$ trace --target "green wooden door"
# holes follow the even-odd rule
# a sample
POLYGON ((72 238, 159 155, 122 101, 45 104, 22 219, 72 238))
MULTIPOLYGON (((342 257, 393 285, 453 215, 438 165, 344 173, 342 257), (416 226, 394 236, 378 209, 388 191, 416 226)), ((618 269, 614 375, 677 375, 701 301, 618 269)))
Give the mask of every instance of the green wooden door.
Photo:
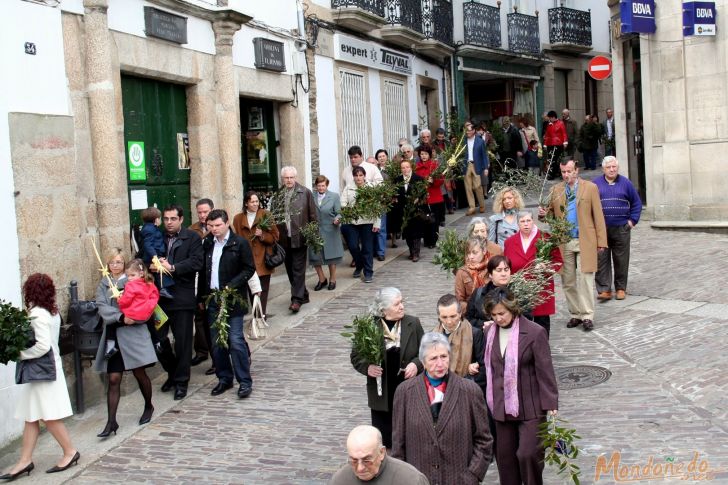
POLYGON ((240 104, 241 122, 241 136, 243 172, 243 184, 244 190, 255 190, 264 194, 276 189, 278 185, 278 169, 276 153, 277 149, 277 141, 275 136, 274 117, 273 111, 274 107, 272 102, 251 99, 241 98, 240 104))
POLYGON ((184 208, 186 225, 191 223, 190 211, 190 189, 189 148, 187 132, 186 94, 184 86, 154 80, 122 75, 122 99, 124 119, 124 143, 126 154, 130 215, 132 226, 141 224, 140 210, 150 206, 163 207, 170 204, 179 204, 184 208))

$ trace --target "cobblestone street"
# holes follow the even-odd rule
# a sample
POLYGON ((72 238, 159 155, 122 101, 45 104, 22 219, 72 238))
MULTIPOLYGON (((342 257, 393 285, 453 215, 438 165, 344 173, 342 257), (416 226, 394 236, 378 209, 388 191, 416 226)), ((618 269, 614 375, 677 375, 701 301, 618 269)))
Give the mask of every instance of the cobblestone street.
MULTIPOLYGON (((727 357, 723 346, 728 338, 727 297, 718 290, 728 270, 725 254, 728 238, 722 235, 655 231, 646 223, 639 225, 633 236, 633 254, 627 300, 598 304, 594 332, 565 328, 565 303, 557 285, 559 314, 552 320, 551 344, 557 371, 568 366, 591 365, 609 369, 612 378, 594 387, 560 391, 560 413, 580 432, 583 452, 578 461, 582 469, 582 483, 594 483, 597 457, 611 458, 613 451, 621 452, 621 465, 645 465, 650 456, 663 463, 666 458, 687 464, 696 452, 708 463, 715 483, 728 483, 728 408, 725 397, 728 392, 727 357), (679 260, 684 248, 690 248, 690 261, 679 260)), ((357 282, 253 353, 254 393, 248 400, 239 400, 233 391, 211 398, 211 382, 155 420, 69 479, 68 483, 176 483, 323 484, 345 460, 344 440, 351 427, 369 421, 363 378, 350 367, 348 342, 339 334, 352 315, 363 312, 379 286, 397 286, 404 292, 407 313, 420 316, 426 331, 435 326, 434 307, 437 296, 452 291, 453 279, 429 263, 433 251, 427 250, 421 263, 413 264, 402 255, 376 270, 374 285, 357 282)), ((486 475, 486 484, 498 484, 495 464, 486 475)), ((598 483, 615 483, 612 469, 603 473, 598 483)), ((546 484, 560 483, 553 471, 546 469, 546 484)), ((460 218, 453 226, 463 232, 467 219, 460 218)), ((352 278, 344 269, 339 280, 352 278)), ((669 483, 665 478, 648 483, 669 483)))

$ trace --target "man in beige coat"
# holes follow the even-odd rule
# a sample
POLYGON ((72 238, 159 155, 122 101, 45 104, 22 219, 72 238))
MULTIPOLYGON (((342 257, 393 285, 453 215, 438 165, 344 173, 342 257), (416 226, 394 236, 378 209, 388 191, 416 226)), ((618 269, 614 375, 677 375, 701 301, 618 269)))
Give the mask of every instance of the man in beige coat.
POLYGON ((565 218, 574 225, 571 233, 572 239, 560 248, 564 259, 564 263, 560 273, 569 311, 571 318, 567 324, 568 329, 581 325, 585 331, 593 330, 594 306, 594 280, 597 269, 598 254, 607 247, 606 227, 598 187, 592 182, 579 178, 575 160, 561 161, 560 169, 564 182, 558 184, 552 188, 549 207, 539 207, 539 217, 543 218, 550 213, 559 218, 565 218))

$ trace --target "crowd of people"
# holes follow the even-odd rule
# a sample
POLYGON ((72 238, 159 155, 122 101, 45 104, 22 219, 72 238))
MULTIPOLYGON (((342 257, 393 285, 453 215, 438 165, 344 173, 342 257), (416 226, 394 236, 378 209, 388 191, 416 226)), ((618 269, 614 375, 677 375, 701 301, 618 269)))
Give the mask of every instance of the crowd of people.
MULTIPOLYGON (((454 184, 436 171, 447 146, 444 130, 438 130, 435 141, 425 129, 416 149, 404 139, 392 160, 384 149, 366 161, 359 146, 349 148, 350 169, 344 171, 340 194, 329 190, 330 179, 319 174, 312 190, 299 184, 295 167, 282 167, 279 207, 261 208, 261 195, 252 190, 244 194, 242 211, 232 218, 206 197, 196 202, 197 222, 186 228, 185 210, 177 205, 143 210, 142 245, 135 256, 115 247, 105 256, 103 276, 96 291, 96 303, 103 328, 93 370, 107 374, 107 423, 98 436, 105 439, 120 428, 116 416, 124 371, 132 371, 145 402, 138 424, 147 424, 153 416, 152 384, 145 370, 159 361, 167 375, 161 392, 174 392, 174 400, 185 399, 192 366, 213 358, 207 373, 218 377, 211 396, 223 394, 237 382, 241 400, 253 392, 250 351, 244 332, 244 307, 237 299, 225 309, 228 328, 222 338, 215 322, 221 314, 220 291, 231 288, 251 300, 257 295, 265 314, 271 277, 276 267, 283 264, 290 284, 290 311, 295 313, 310 300, 305 278, 308 263, 319 277, 313 291, 336 289, 337 267, 344 259, 344 241, 352 257, 353 277, 373 282, 373 256, 384 259, 387 243, 405 239, 412 263, 420 261, 422 245, 434 249, 446 213, 456 211, 454 184), (342 208, 355 205, 360 188, 389 180, 397 189, 390 209, 376 217, 342 221, 342 208), (317 222, 324 246, 314 254, 301 231, 311 222, 317 222), (154 317, 160 309, 166 318, 154 317)), ((480 483, 495 455, 502 484, 542 483, 543 450, 536 436, 539 423, 558 410, 558 395, 549 346, 550 318, 556 311, 552 278, 543 289, 545 297, 535 306, 519 300, 509 286, 512 276, 535 262, 538 241, 547 240, 516 188, 506 187, 493 194, 493 215, 488 219, 474 216, 468 225, 465 261, 455 273, 454 294, 443 295, 436 304, 438 326, 426 333, 418 317, 406 313, 400 290, 381 287, 370 310, 382 327, 384 360, 375 364, 352 351, 351 364, 366 377, 372 426, 355 427, 347 442, 351 466, 337 473, 330 483, 353 483, 388 477, 412 477, 410 483, 480 483)), ((571 241, 552 250, 547 262, 560 273, 571 318, 566 326, 593 329, 595 278, 600 300, 625 299, 629 258, 629 232, 638 222, 642 204, 631 182, 619 174, 617 158, 608 155, 602 162, 603 174, 592 182, 579 178, 577 162, 564 159, 558 164, 563 181, 553 187, 550 206, 539 208, 538 217, 556 216, 570 221, 571 241)), ((33 274, 23 286, 24 302, 31 312, 37 342, 20 356, 28 360, 54 350, 55 380, 26 385, 17 417, 26 421, 21 459, 1 479, 13 479, 33 470, 32 453, 42 419, 63 450, 63 457, 49 472, 63 471, 77 463, 80 457, 61 421, 72 413, 57 346, 60 323, 53 282, 47 275, 33 274)), ((461 165, 469 215, 484 211, 489 163, 486 139, 476 135, 476 126, 468 122, 461 165)), ((531 123, 523 119, 520 132, 526 142, 539 141, 531 123)), ((508 153, 521 157, 520 138, 515 130, 508 153)))

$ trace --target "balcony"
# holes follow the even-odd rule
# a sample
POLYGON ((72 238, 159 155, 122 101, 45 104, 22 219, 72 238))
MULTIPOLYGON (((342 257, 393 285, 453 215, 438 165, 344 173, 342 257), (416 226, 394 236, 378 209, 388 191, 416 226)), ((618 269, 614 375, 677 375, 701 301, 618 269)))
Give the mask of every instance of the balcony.
POLYGON ((331 4, 332 10, 336 10, 333 14, 336 23, 341 26, 356 30, 370 31, 378 29, 386 23, 385 16, 385 5, 388 0, 332 0, 331 4))
POLYGON ((463 4, 464 30, 464 44, 489 48, 500 48, 502 43, 501 36, 501 31, 500 8, 482 4, 473 1, 463 4))
POLYGON ((424 38, 417 46, 418 51, 423 54, 443 61, 453 53, 453 15, 452 4, 450 0, 422 0, 422 21, 424 38))
POLYGON ((592 47, 591 24, 591 16, 590 11, 584 11, 563 7, 548 9, 549 21, 549 41, 551 45, 551 50, 572 53, 581 53, 588 52, 592 47))
POLYGON ((385 16, 387 25, 380 29, 380 34, 383 39, 404 48, 409 49, 414 44, 416 44, 424 38, 423 32, 422 11, 422 0, 385 0, 385 16))
POLYGON ((515 12, 507 14, 508 39, 509 49, 514 52, 535 56, 540 56, 541 52, 539 33, 538 17, 515 12))

